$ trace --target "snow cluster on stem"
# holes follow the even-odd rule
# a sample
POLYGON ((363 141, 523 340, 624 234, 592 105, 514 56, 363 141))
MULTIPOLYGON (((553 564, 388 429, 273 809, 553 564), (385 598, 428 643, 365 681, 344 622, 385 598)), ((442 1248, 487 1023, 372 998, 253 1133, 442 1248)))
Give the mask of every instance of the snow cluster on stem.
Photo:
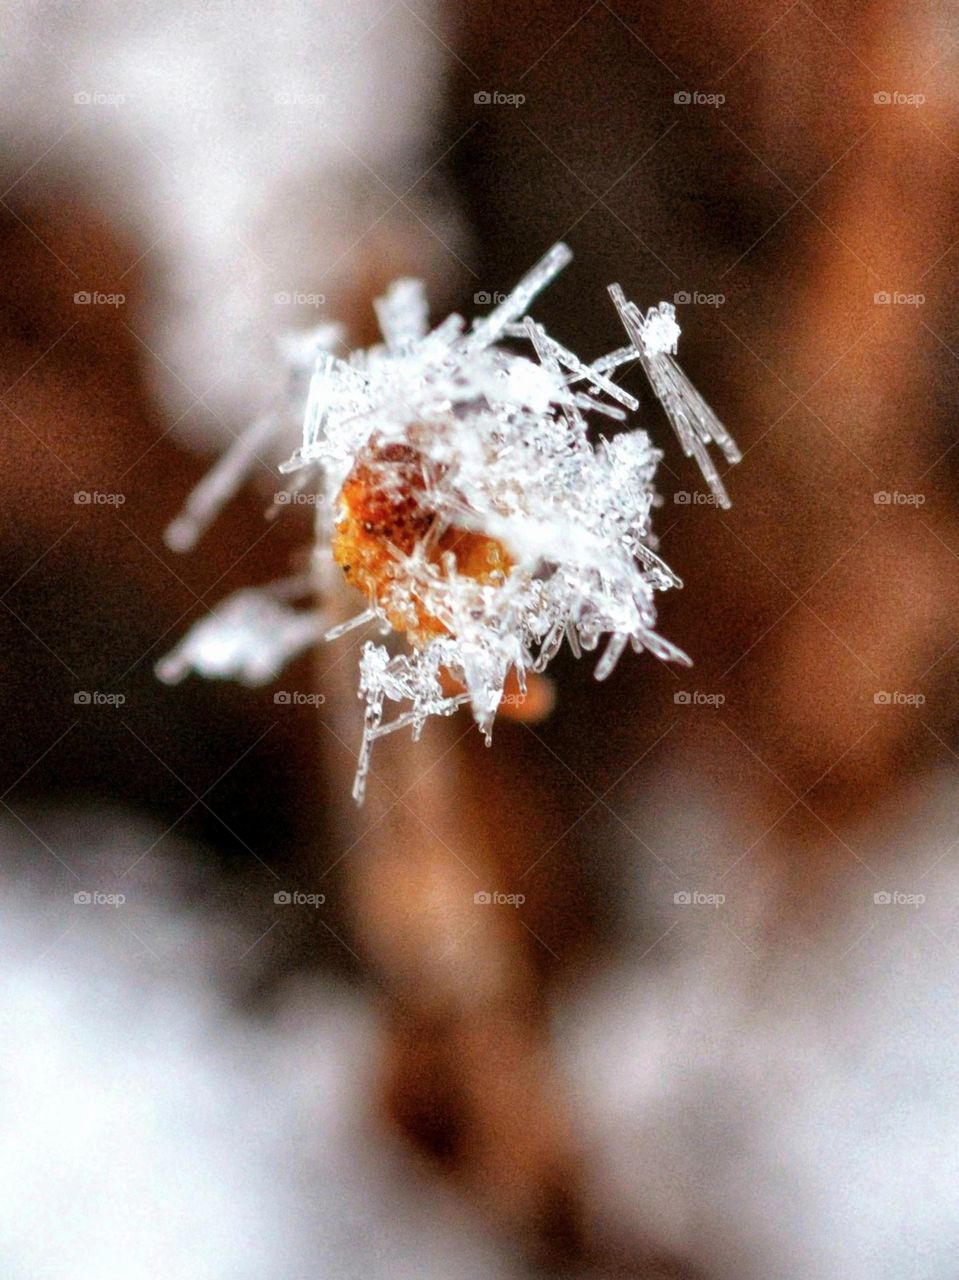
MULTIPOLYGON (((528 673, 542 671, 566 641, 576 655, 605 643, 595 676, 607 678, 627 646, 667 660, 689 661, 656 631, 655 593, 682 584, 658 555, 651 525, 656 467, 662 455, 642 429, 622 426, 640 404, 611 378, 622 367, 640 364, 688 456, 695 457, 720 506, 730 503, 707 446, 715 442, 729 464, 740 459, 734 441, 674 361, 680 331, 673 306, 663 302, 645 314, 614 284, 609 291, 629 343, 587 364, 548 334, 527 312, 535 297, 572 258, 568 247, 558 243, 497 307, 469 327, 455 314, 431 330, 423 284, 399 279, 375 305, 383 343, 340 359, 332 350, 337 336, 329 327, 316 334, 299 444, 280 468, 298 492, 311 491, 318 501, 316 565, 337 547, 337 532, 351 516, 346 497, 351 479, 363 474, 376 520, 361 512, 360 535, 376 545, 378 570, 363 579, 370 599, 351 621, 326 630, 322 611, 299 614, 268 592, 259 623, 250 598, 201 622, 159 667, 164 679, 178 679, 191 668, 207 674, 269 679, 286 659, 325 632, 328 641, 372 620, 407 634, 407 651, 392 653, 383 645, 367 641, 360 660, 359 692, 366 710, 354 796, 362 801, 374 741, 407 726, 417 737, 429 716, 448 716, 466 703, 488 741, 507 678, 513 672, 522 691, 528 673), (598 415, 612 423, 612 434, 591 440, 588 423, 598 415)), ((281 444, 289 429, 279 413, 275 422, 254 424, 193 498, 171 534, 178 547, 188 545, 240 482, 266 440, 281 444)))

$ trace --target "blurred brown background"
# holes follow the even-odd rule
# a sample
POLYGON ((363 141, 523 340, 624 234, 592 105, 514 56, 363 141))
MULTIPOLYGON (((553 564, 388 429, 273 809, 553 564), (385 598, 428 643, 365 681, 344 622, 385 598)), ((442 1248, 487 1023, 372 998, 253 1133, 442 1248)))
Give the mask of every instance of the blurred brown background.
POLYGON ((283 687, 326 689, 329 711, 275 708, 271 690, 155 682, 153 663, 202 611, 233 590, 298 568, 310 521, 294 508, 267 527, 262 491, 245 492, 191 557, 166 550, 161 532, 208 463, 184 447, 170 411, 150 390, 155 353, 144 334, 159 291, 152 253, 71 169, 69 146, 44 159, 9 143, 0 216, 0 350, 4 366, 2 643, 6 666, 0 803, 43 838, 43 804, 77 794, 146 810, 205 844, 228 877, 332 886, 326 924, 286 917, 270 938, 270 966, 343 969, 377 998, 385 1020, 379 1112, 541 1267, 672 1268, 674 1250, 658 1239, 611 1243, 588 1208, 579 1106, 560 1070, 551 1010, 630 940, 657 946, 662 917, 622 911, 636 879, 661 897, 664 861, 646 833, 654 821, 702 841, 687 812, 698 795, 740 823, 736 843, 715 849, 733 882, 770 884, 761 930, 770 938, 802 929, 811 948, 824 927, 819 905, 865 856, 852 833, 863 817, 891 820, 913 780, 956 768, 956 302, 956 16, 954 6, 904 3, 512 4, 489 2, 438 13, 417 4, 383 7, 372 41, 412 28, 445 64, 445 78, 422 83, 433 135, 384 162, 353 147, 354 242, 339 258, 322 250, 289 287, 333 292, 354 341, 368 341, 371 297, 398 271, 426 275, 438 309, 481 310, 555 240, 568 240, 577 259, 535 309, 550 331, 587 358, 620 342, 604 286, 614 279, 643 304, 677 299, 681 363, 741 444, 745 459, 728 478, 733 511, 712 506, 637 381, 647 425, 664 448, 660 550, 687 585, 662 605, 662 630, 694 658, 692 672, 626 659, 604 686, 565 652, 556 663, 557 710, 541 724, 502 723, 488 752, 462 722, 383 752, 366 810, 353 813, 347 789, 359 727, 350 639, 295 666, 283 687), (520 912, 476 912, 471 895, 482 888, 525 894, 520 912), (122 708, 76 705, 78 690, 122 692, 122 708), (118 307, 76 304, 84 289, 124 294, 118 307), (78 504, 77 492, 121 493, 122 505, 78 504), (440 186, 413 213, 419 181, 440 186))

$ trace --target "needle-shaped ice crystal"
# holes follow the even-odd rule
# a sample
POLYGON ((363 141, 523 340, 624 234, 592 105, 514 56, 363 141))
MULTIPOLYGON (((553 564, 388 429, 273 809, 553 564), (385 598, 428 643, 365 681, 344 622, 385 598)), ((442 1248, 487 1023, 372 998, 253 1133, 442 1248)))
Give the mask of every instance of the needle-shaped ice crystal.
MULTIPOLYGON (((398 280, 376 304, 384 344, 339 358, 328 335, 321 335, 301 412, 302 432, 281 470, 299 491, 317 491, 319 557, 331 555, 367 596, 354 619, 332 628, 329 639, 376 619, 407 635, 407 653, 368 643, 361 656, 359 694, 367 706, 354 795, 362 800, 375 740, 408 726, 416 737, 430 716, 448 716, 466 703, 487 739, 511 672, 523 686, 527 673, 541 671, 567 641, 577 655, 603 645, 595 676, 607 678, 627 647, 668 660, 689 661, 656 631, 655 593, 682 584, 658 555, 651 525, 659 453, 642 429, 615 430, 639 402, 611 376, 626 366, 640 364, 687 454, 695 458, 721 506, 729 505, 723 481, 707 447, 715 442, 729 464, 741 456, 731 438, 674 359, 680 334, 673 307, 664 302, 644 314, 615 284, 609 289, 629 344, 587 364, 545 331, 528 313, 534 299, 571 260, 567 246, 558 244, 545 255, 502 302, 469 328, 455 315, 430 330, 425 292, 420 281, 398 280), (600 414, 616 433, 592 440, 589 420, 600 414)), ((189 669, 256 682, 270 679, 283 660, 326 632, 318 614, 294 612, 269 594, 241 592, 213 619, 202 621, 160 667, 165 679, 177 679, 189 669)), ((175 542, 188 544, 248 468, 290 436, 287 420, 255 425, 196 492, 175 531, 175 542)))
POLYGON ((177 683, 191 671, 212 679, 236 679, 247 685, 262 685, 274 680, 290 659, 321 639, 326 628, 323 616, 315 611, 296 610, 263 590, 243 589, 226 598, 215 610, 196 623, 174 650, 158 663, 157 674, 167 683, 177 683))

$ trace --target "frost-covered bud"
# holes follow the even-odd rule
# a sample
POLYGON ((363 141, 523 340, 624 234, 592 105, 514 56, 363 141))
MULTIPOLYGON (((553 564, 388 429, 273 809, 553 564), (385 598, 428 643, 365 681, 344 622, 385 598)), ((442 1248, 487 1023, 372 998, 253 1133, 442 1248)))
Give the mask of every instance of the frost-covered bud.
MULTIPOLYGON (((450 715, 466 703, 487 740, 508 679, 522 689, 528 672, 542 672, 566 640, 577 655, 609 637, 596 668, 597 679, 608 677, 627 646, 673 660, 689 660, 656 632, 655 593, 681 583, 658 555, 651 527, 656 467, 662 455, 640 428, 591 441, 587 420, 597 414, 620 425, 639 403, 609 376, 625 363, 642 365, 687 454, 696 458, 721 504, 728 504, 721 478, 705 447, 715 441, 731 464, 740 458, 735 443, 674 361, 679 332, 674 307, 664 302, 644 315, 615 284, 609 288, 630 344, 587 365, 526 314, 534 297, 572 257, 558 244, 524 277, 509 296, 470 329, 455 315, 430 331, 424 289, 417 281, 399 280, 375 306, 385 343, 340 360, 322 343, 310 381, 299 446, 282 468, 300 489, 311 487, 324 496, 319 532, 349 583, 366 597, 364 610, 326 635, 329 640, 375 618, 406 636, 410 651, 391 656, 385 647, 367 644, 361 657, 359 694, 367 704, 355 794, 361 800, 374 740, 408 726, 416 736, 428 717, 450 715), (387 704, 398 704, 393 719, 385 719, 387 704)), ((266 598, 259 618, 244 592, 243 607, 201 624, 160 668, 166 678, 177 678, 189 665, 206 674, 234 673, 250 681, 274 670, 285 645, 297 648, 316 633, 315 613, 300 627, 276 616, 277 603, 266 598)), ((241 441, 189 509, 196 526, 237 483, 255 450, 241 441)), ((251 433, 285 429, 278 419, 275 429, 256 423, 251 433)))

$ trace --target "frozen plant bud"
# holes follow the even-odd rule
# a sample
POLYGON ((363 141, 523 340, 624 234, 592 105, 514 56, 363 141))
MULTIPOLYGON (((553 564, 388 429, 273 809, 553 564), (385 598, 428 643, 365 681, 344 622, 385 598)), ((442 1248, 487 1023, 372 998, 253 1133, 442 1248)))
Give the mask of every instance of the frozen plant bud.
MULTIPOLYGON (((526 314, 534 298, 572 258, 566 245, 556 245, 506 298, 470 328, 456 315, 430 331, 423 285, 401 279, 375 304, 384 343, 341 360, 319 346, 303 413, 302 441, 280 470, 317 495, 319 555, 332 556, 348 582, 366 597, 366 608, 327 635, 329 640, 376 618, 405 637, 408 651, 392 654, 383 646, 366 643, 360 661, 360 694, 367 707, 354 795, 362 800, 374 740, 408 725, 417 736, 428 717, 450 715, 465 703, 488 740, 508 678, 524 690, 527 673, 543 671, 565 640, 577 655, 607 639, 595 676, 607 677, 627 646, 670 660, 689 661, 656 631, 655 593, 681 583, 657 554, 650 520, 659 452, 640 428, 590 441, 586 419, 597 414, 622 424, 639 402, 610 378, 623 365, 641 364, 687 455, 696 458, 720 505, 728 506, 727 494, 706 446, 715 441, 730 464, 740 459, 735 443, 674 361, 680 331, 673 307, 664 302, 644 315, 615 284, 609 289, 629 344, 587 365, 526 314)), ((191 519, 207 524, 221 494, 233 490, 265 441, 263 422, 255 424, 253 447, 234 446, 235 465, 219 471, 213 500, 191 500, 191 519)), ((206 619, 176 652, 176 668, 218 673, 228 666, 208 653, 222 647, 216 620, 206 619)), ((285 625, 292 653, 314 632, 316 614, 304 628, 285 625)), ((229 614, 229 649, 235 651, 240 617, 229 614)), ((279 416, 272 428, 274 446, 283 442, 285 429, 279 416)), ((263 669, 275 669, 279 644, 274 643, 263 669)))

